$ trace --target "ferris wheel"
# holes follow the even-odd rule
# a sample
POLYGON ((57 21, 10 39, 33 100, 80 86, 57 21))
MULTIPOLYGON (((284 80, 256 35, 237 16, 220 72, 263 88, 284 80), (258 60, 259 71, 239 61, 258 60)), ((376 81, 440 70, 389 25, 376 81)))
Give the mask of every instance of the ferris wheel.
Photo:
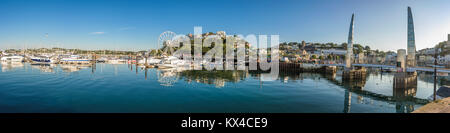
POLYGON ((174 52, 174 46, 176 43, 175 41, 176 33, 170 31, 166 31, 161 34, 160 35, 158 39, 158 45, 157 49, 162 49, 164 55, 165 54, 170 54, 174 52))

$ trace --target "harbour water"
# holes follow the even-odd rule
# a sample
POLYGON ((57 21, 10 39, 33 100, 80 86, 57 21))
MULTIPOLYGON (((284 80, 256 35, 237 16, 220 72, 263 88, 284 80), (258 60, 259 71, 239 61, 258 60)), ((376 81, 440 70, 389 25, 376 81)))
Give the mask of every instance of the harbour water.
MULTIPOLYGON (((393 90, 393 73, 384 73, 374 70, 369 71, 365 80, 361 81, 342 81, 340 73, 336 75, 326 75, 311 73, 280 73, 278 81, 262 81, 259 73, 250 71, 183 71, 175 69, 146 69, 126 64, 97 64, 93 66, 45 65, 33 65, 26 63, 2 63, 0 75, 0 112, 15 113, 114 113, 171 113, 175 112, 186 113, 207 112, 228 113, 232 112, 239 113, 286 113, 370 113, 374 112, 391 113, 406 113, 411 112, 427 103, 427 98, 433 94, 432 74, 418 73, 417 88, 410 88, 402 90, 393 90)), ((438 87, 443 84, 439 82, 438 87)))

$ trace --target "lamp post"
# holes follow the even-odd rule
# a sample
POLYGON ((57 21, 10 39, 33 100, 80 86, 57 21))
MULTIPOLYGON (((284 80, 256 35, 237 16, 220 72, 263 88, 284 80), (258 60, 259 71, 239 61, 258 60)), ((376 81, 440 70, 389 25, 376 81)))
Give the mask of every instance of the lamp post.
POLYGON ((437 68, 436 70, 437 64, 437 50, 438 52, 437 48, 435 48, 434 59, 435 57, 434 66, 434 88, 433 99, 435 102, 436 98, 436 89, 437 75, 437 68))

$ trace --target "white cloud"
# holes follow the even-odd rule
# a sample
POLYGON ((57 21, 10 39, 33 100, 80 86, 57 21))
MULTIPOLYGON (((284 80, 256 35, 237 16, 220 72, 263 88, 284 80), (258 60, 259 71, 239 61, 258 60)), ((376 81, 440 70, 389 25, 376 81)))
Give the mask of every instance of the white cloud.
POLYGON ((91 32, 90 34, 94 35, 98 35, 105 34, 105 32, 91 32))

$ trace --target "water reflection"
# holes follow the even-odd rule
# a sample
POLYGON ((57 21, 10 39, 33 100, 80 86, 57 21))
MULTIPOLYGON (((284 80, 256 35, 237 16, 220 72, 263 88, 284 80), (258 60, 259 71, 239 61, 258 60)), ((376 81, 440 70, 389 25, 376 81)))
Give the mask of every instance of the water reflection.
MULTIPOLYGON (((419 72, 418 75, 418 79, 426 82, 432 84, 434 83, 434 77, 432 73, 428 72, 419 72)), ((437 77, 438 85, 442 86, 443 85, 450 85, 450 76, 439 76, 437 77)))
POLYGON ((31 64, 31 68, 40 70, 41 72, 50 73, 54 73, 57 66, 56 64, 31 64))
MULTIPOLYGON (((346 89, 345 88, 344 103, 344 107, 343 112, 346 113, 350 113, 351 108, 352 94, 351 92, 356 92, 354 91, 363 92, 364 86, 365 86, 367 77, 363 77, 362 79, 348 80, 346 80, 342 79, 342 87, 343 85, 346 89)), ((361 104, 364 98, 360 95, 357 95, 358 99, 357 97, 358 103, 360 103, 361 104)))
POLYGON ((22 62, 3 62, 2 60, 1 64, 2 72, 6 72, 11 71, 17 68, 21 68, 25 66, 24 65, 22 62))
POLYGON ((215 85, 216 88, 221 88, 225 86, 226 82, 231 82, 235 83, 240 82, 240 81, 245 79, 248 75, 247 71, 240 71, 220 70, 210 71, 194 70, 191 70, 187 71, 181 71, 180 76, 184 78, 185 81, 189 83, 194 82, 207 84, 211 84, 215 85))
POLYGON ((416 96, 417 88, 417 76, 413 76, 409 77, 407 82, 404 81, 406 81, 404 73, 397 73, 394 78, 393 89, 393 95, 396 100, 396 112, 399 113, 409 113, 414 111, 414 107, 415 103, 410 101, 416 96))
POLYGON ((172 86, 177 82, 180 77, 179 76, 183 71, 183 69, 181 68, 168 68, 164 69, 158 69, 157 74, 156 72, 157 77, 157 81, 163 86, 172 86))
POLYGON ((80 71, 80 70, 89 68, 93 67, 92 68, 91 72, 93 73, 95 72, 96 66, 94 65, 83 65, 67 64, 60 64, 60 69, 61 67, 62 71, 69 73, 80 71))
MULTIPOLYGON (((423 80, 420 73, 415 86, 394 87, 394 73, 369 72, 364 80, 357 80, 349 81, 343 80, 340 72, 334 75, 311 73, 287 72, 280 72, 277 81, 264 81, 264 73, 256 71, 201 71, 177 69, 158 69, 154 68, 146 69, 138 69, 141 67, 134 65, 128 67, 124 65, 96 64, 92 66, 68 65, 44 65, 32 66, 28 63, 22 64, 12 64, 2 63, 2 71, 14 71, 14 73, 9 72, 1 73, 2 77, 9 77, 0 84, 1 88, 15 87, 20 88, 32 87, 38 85, 41 90, 30 90, 34 97, 42 97, 46 98, 39 105, 45 104, 49 101, 56 101, 53 96, 82 104, 86 106, 75 108, 88 112, 92 111, 93 105, 102 105, 95 109, 103 112, 120 111, 124 108, 128 108, 136 112, 170 112, 181 109, 180 112, 284 112, 288 113, 299 112, 309 113, 314 112, 342 112, 346 113, 361 112, 387 112, 408 113, 429 102, 426 98, 432 94, 432 85, 423 80), (70 89, 59 91, 53 88, 63 88, 70 85, 70 89), (144 106, 150 104, 158 104, 163 102, 165 106, 144 106), (56 80, 59 82, 43 82, 39 79, 46 79, 50 81, 56 80), (38 71, 49 71, 54 73, 42 73, 38 71), (189 100, 179 100, 187 97, 189 100), (225 89, 212 89, 216 87, 225 89), (69 75, 65 73, 76 73, 69 75)), ((22 90, 16 89, 4 89, 2 93, 20 94, 22 90)), ((11 101, 22 101, 27 104, 32 103, 29 98, 17 97, 11 101)), ((71 103, 63 102, 56 102, 55 108, 66 107, 71 103)), ((31 108, 23 108, 20 110, 27 110, 31 108)))
MULTIPOLYGON (((342 87, 344 92, 344 96, 343 113, 350 113, 352 109, 352 96, 356 100, 354 104, 374 104, 373 100, 378 101, 386 102, 392 105, 395 105, 395 109, 397 113, 408 113, 414 111, 415 105, 423 105, 429 102, 429 100, 416 97, 417 87, 417 81, 416 79, 415 84, 409 85, 402 88, 397 87, 393 84, 392 89, 392 95, 383 94, 375 92, 372 92, 375 86, 370 86, 373 88, 365 91, 366 84, 370 75, 380 77, 379 80, 383 80, 384 73, 371 72, 361 79, 353 80, 343 80, 340 74, 323 74, 311 73, 289 72, 279 72, 279 81, 283 83, 296 82, 302 83, 304 79, 308 79, 319 80, 324 79, 335 85, 342 87)), ((194 82, 213 85, 217 88, 221 88, 225 86, 227 82, 234 83, 240 82, 251 78, 259 79, 262 78, 262 72, 256 71, 250 71, 246 70, 242 71, 228 71, 224 70, 218 71, 181 70, 177 69, 157 69, 158 82, 164 86, 171 86, 179 80, 182 79, 188 83, 194 82)), ((388 74, 384 78, 392 78, 392 74, 388 74)), ((262 88, 263 83, 260 79, 260 87, 262 88)), ((147 80, 147 69, 145 72, 145 77, 147 80)))

